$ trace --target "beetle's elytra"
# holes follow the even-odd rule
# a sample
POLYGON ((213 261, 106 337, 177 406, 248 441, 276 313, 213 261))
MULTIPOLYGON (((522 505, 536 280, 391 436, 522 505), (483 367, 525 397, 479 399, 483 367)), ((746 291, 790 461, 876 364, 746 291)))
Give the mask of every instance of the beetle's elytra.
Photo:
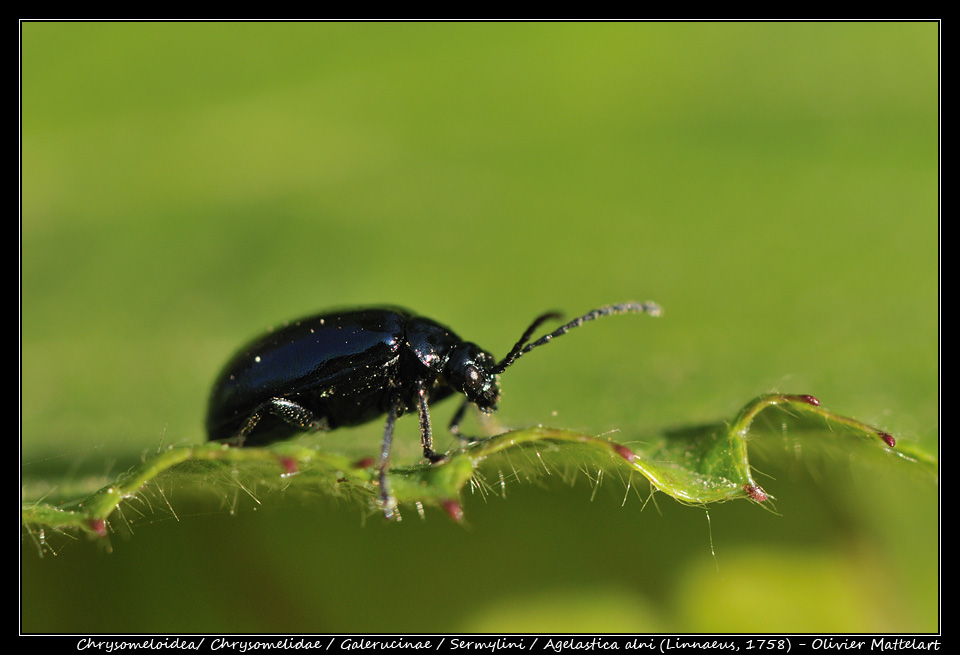
POLYGON ((238 445, 260 445, 287 438, 298 432, 362 424, 386 414, 386 422, 378 468, 382 509, 388 518, 396 517, 396 503, 389 490, 387 475, 395 420, 407 411, 418 411, 424 458, 441 463, 445 456, 434 452, 428 405, 457 393, 465 397, 448 428, 461 440, 459 426, 468 405, 473 404, 486 413, 496 411, 500 391, 498 375, 523 355, 586 322, 607 315, 627 313, 660 314, 660 308, 652 303, 624 303, 595 309, 528 344, 534 332, 543 322, 560 316, 552 312, 537 317, 506 356, 499 362, 489 353, 438 323, 399 308, 367 308, 319 315, 292 322, 266 334, 246 346, 229 361, 214 384, 208 408, 207 427, 209 440, 223 440, 238 445))

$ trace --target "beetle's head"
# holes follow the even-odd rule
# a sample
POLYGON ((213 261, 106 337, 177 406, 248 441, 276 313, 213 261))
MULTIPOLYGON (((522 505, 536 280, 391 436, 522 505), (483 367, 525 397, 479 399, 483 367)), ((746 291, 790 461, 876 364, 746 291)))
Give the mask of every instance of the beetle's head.
POLYGON ((496 412, 500 391, 496 368, 497 363, 492 355, 470 341, 459 344, 450 356, 445 367, 445 377, 452 387, 463 394, 483 412, 496 412))

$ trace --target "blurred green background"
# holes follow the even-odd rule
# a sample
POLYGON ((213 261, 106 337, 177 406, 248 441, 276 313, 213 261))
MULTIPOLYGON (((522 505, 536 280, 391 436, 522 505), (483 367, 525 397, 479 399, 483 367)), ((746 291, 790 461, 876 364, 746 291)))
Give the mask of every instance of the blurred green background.
MULTIPOLYGON (((934 23, 30 23, 22 23, 21 434, 23 476, 67 486, 89 470, 109 478, 161 445, 200 442, 208 386, 233 349, 274 323, 330 307, 391 303, 422 311, 502 357, 534 316, 550 308, 579 313, 610 302, 653 299, 664 307, 663 318, 612 317, 553 343, 506 372, 499 420, 505 428, 540 423, 597 434, 616 428, 627 443, 652 430, 728 418, 755 394, 772 390, 815 394, 829 409, 873 423, 936 452, 938 436, 938 25, 934 23)), ((660 496, 646 505, 612 479, 594 497, 584 474, 572 487, 556 479, 508 487, 507 500, 465 496, 465 527, 434 510, 392 525, 350 503, 268 497, 232 513, 217 501, 184 498, 126 514, 134 535, 118 532, 105 544, 49 535, 57 553, 40 558, 30 538, 21 541, 21 627, 22 631, 934 631, 938 629, 938 503, 936 483, 914 478, 897 465, 804 455, 763 462, 764 488, 777 497, 775 514, 745 501, 701 510, 660 496)), ((418 459, 417 421, 400 421, 397 458, 418 459)), ((377 450, 382 424, 329 436, 377 450)), ((452 402, 432 409, 439 433, 456 407, 452 402)))

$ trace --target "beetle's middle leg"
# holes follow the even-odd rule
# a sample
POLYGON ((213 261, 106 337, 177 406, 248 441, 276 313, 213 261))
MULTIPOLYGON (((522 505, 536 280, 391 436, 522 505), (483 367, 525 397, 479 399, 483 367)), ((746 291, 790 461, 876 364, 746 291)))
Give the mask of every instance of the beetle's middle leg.
POLYGON ((268 414, 275 416, 287 423, 304 431, 325 430, 329 428, 325 418, 318 418, 313 412, 294 401, 285 398, 275 397, 259 405, 247 419, 234 439, 238 445, 242 445, 263 417, 268 414))

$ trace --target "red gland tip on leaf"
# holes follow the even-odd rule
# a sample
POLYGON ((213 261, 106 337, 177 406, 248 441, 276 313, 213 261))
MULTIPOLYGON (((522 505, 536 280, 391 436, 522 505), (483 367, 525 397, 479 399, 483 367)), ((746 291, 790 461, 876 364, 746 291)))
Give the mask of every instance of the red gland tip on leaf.
POLYGON ((299 469, 297 461, 292 457, 279 457, 279 462, 281 466, 284 470, 284 475, 292 475, 297 473, 299 469))
POLYGON ((618 444, 614 446, 614 449, 618 455, 619 455, 629 462, 633 462, 636 457, 636 453, 626 447, 618 444))
POLYGON ((96 518, 88 520, 88 526, 100 537, 106 537, 108 533, 107 528, 106 521, 101 518, 96 518))
POLYGON ((767 494, 758 486, 754 484, 744 484, 743 490, 749 498, 757 502, 765 502, 768 498, 767 494))
POLYGON ((452 519, 459 522, 463 519, 463 509, 459 501, 455 500, 444 500, 441 504, 444 509, 452 519))

